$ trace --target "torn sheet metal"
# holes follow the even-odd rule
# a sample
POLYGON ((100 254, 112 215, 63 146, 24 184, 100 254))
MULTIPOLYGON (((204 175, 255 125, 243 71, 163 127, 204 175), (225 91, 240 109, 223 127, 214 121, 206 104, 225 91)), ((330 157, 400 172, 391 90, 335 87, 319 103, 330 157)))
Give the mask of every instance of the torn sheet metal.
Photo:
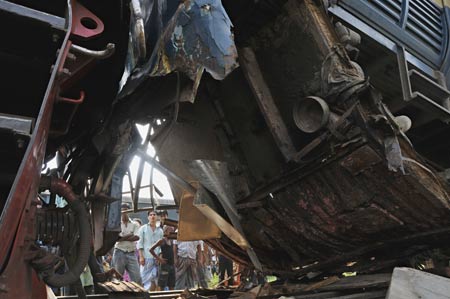
MULTIPOLYGON (((245 238, 244 230, 241 225, 240 218, 237 212, 236 205, 236 200, 232 191, 232 185, 230 176, 228 170, 227 164, 223 162, 210 160, 196 160, 188 162, 190 170, 203 186, 216 196, 224 209, 231 222, 238 232, 245 238)), ((248 246, 246 250, 249 257, 256 269, 262 270, 262 266, 252 247, 248 246)))
POLYGON ((218 80, 222 80, 234 69, 238 66, 237 59, 237 52, 232 31, 232 24, 222 5, 220 0, 194 0, 178 3, 174 1, 160 0, 146 1, 140 0, 142 14, 132 14, 130 42, 130 49, 125 72, 122 80, 123 88, 118 98, 131 94, 149 76, 163 76, 175 71, 183 72, 196 83, 193 88, 197 85, 203 71, 210 73, 212 77, 218 80), (142 32, 141 19, 145 22, 145 37, 147 57, 144 63, 139 63, 139 57, 142 57, 142 32))
POLYGON ((385 149, 386 161, 387 159, 389 171, 390 170, 395 172, 399 171, 403 174, 405 174, 405 172, 403 164, 403 159, 399 142, 396 136, 387 136, 384 141, 385 149))
POLYGON ((214 200, 206 189, 201 186, 199 186, 195 195, 194 206, 206 217, 220 228, 220 230, 241 248, 246 249, 250 246, 247 241, 240 232, 235 229, 229 222, 222 217, 216 204, 214 200))
POLYGON ((365 77, 363 70, 356 62, 351 61, 343 47, 339 45, 336 45, 324 60, 321 71, 322 83, 322 95, 330 101, 333 102, 342 93, 352 87, 364 83, 365 77))

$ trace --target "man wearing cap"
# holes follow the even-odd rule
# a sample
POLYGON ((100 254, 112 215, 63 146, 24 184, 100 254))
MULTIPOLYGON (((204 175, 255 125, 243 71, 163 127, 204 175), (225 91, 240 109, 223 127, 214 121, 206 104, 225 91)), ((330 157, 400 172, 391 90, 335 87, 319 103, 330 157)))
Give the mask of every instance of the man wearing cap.
POLYGON ((119 238, 116 243, 114 249, 112 261, 112 266, 122 275, 124 274, 124 270, 127 270, 131 280, 139 284, 142 284, 137 258, 135 254, 136 247, 136 243, 139 239, 139 225, 129 219, 128 214, 124 211, 130 208, 127 204, 122 204, 122 210, 121 233, 119 234, 119 238))

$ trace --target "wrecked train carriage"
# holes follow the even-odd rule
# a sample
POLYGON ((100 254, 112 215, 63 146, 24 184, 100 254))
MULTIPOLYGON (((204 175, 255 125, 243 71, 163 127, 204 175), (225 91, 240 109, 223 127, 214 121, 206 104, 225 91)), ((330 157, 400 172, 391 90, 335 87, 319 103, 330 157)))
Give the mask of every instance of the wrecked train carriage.
MULTIPOLYGON (((338 1, 328 4, 317 1, 261 1, 244 9, 244 4, 224 4, 234 19, 240 66, 221 83, 204 78, 194 105, 182 104, 176 125, 162 145, 156 143, 162 163, 187 181, 197 182, 211 193, 213 198, 197 195, 193 201, 209 220, 221 227, 225 236, 215 245, 226 251, 237 260, 282 275, 299 275, 312 271, 342 271, 350 269, 369 272, 402 263, 418 251, 447 245, 449 203, 446 170, 448 166, 449 107, 448 78, 448 7, 442 7, 431 1, 409 1, 409 8, 394 1, 386 1, 381 4, 369 1, 338 1), (222 224, 221 217, 225 217, 239 233, 222 224), (345 263, 356 260, 358 265, 347 269, 345 263), (205 207, 216 208, 217 214, 212 213, 205 207)), ((181 199, 183 191, 174 184, 175 195, 181 199)), ((181 226, 197 221, 181 218, 181 226)))
MULTIPOLYGON (((446 183, 448 120, 447 8, 430 1, 382 2, 261 1, 226 2, 197 0, 178 3, 167 1, 111 3, 97 2, 38 3, 0 1, 2 22, 14 24, 22 35, 3 30, 11 42, 1 47, 7 91, 17 100, 5 102, 2 131, 9 146, 4 149, 1 232, 5 239, 0 246, 2 294, 27 297, 45 293, 30 265, 51 285, 71 284, 87 262, 90 234, 82 207, 90 211, 94 254, 101 255, 113 245, 120 230, 120 203, 122 180, 131 157, 137 152, 147 161, 156 162, 139 151, 141 141, 132 122, 151 122, 157 134, 146 138, 156 146, 161 163, 171 175, 172 187, 181 211, 179 239, 210 239, 210 243, 242 264, 282 275, 298 275, 312 271, 341 271, 346 262, 356 261, 360 271, 376 271, 425 249, 448 244, 448 187, 446 183), (34 242, 44 236, 59 246, 70 265, 66 275, 53 274, 53 267, 60 260, 36 247, 34 242), (70 200, 69 209, 55 209, 51 202, 36 210, 38 185, 70 200), (41 166, 56 154, 59 166, 50 173, 53 179, 39 179, 41 166), (22 88, 22 69, 15 66, 15 60, 29 66, 30 88, 22 88), (21 36, 26 36, 39 47, 31 49, 21 36), (79 233, 81 247, 73 245, 79 233), (182 230, 195 225, 202 230, 182 230), (17 281, 26 287, 14 288, 17 281), (69 224, 73 231, 61 230, 69 224), (167 120, 158 126, 158 118, 167 120)), ((135 182, 134 204, 138 208, 140 182, 135 182)))

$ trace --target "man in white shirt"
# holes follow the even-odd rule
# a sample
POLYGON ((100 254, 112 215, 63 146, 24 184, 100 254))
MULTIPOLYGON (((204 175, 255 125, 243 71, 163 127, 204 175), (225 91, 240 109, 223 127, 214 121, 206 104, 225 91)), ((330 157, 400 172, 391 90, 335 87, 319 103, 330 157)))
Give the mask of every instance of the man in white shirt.
MULTIPOLYGON (((127 270, 131 280, 139 284, 143 284, 141 278, 139 271, 139 267, 137 259, 135 252, 136 248, 136 243, 139 239, 138 233, 139 229, 139 225, 136 223, 130 220, 127 213, 122 212, 121 231, 119 238, 115 244, 113 256, 112 261, 112 265, 122 276, 125 270, 127 270)), ((126 210, 128 206, 124 204, 122 207, 122 211, 126 210)))
MULTIPOLYGON (((163 230, 159 227, 156 226, 156 211, 150 210, 148 214, 149 223, 144 225, 140 227, 139 232, 139 240, 138 244, 139 254, 139 264, 141 265, 140 269, 143 285, 145 289, 152 291, 156 290, 158 277, 158 265, 156 261, 150 252, 150 248, 158 241, 163 238, 163 230)), ((159 256, 160 250, 159 246, 154 250, 157 256, 158 254, 159 256)))

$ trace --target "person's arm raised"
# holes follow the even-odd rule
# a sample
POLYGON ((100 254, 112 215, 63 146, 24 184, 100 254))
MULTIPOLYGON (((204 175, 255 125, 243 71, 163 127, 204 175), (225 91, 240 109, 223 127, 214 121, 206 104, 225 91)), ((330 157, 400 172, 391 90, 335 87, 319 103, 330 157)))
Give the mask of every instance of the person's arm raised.
POLYGON ((164 241, 164 239, 160 239, 156 243, 155 242, 149 250, 153 257, 161 264, 166 264, 167 262, 167 260, 157 255, 156 256, 155 250, 157 247, 162 245, 164 241))

